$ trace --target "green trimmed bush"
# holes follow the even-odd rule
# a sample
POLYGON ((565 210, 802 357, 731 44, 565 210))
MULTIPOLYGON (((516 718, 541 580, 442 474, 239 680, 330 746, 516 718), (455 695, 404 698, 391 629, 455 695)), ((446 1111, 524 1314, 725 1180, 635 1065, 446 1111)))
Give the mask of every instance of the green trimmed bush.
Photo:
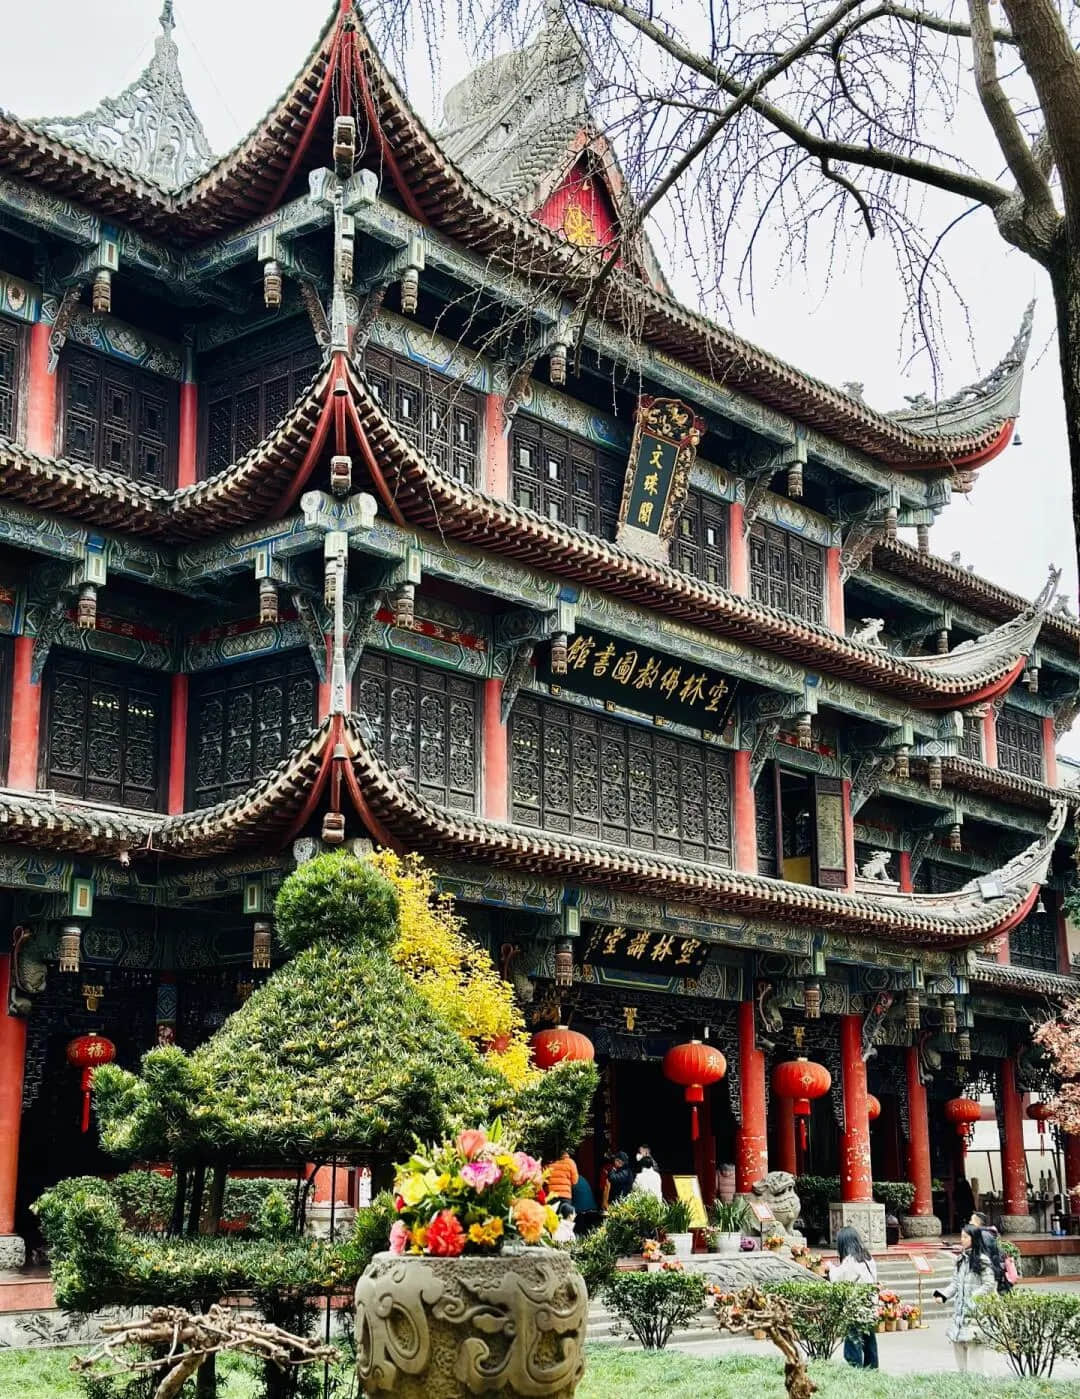
POLYGON ((590 1297, 599 1295, 614 1276, 619 1255, 612 1245, 605 1224, 582 1238, 575 1241, 572 1247, 574 1261, 585 1282, 590 1297))
POLYGON ((681 1271, 617 1273, 608 1283, 604 1291, 605 1302, 628 1325, 646 1350, 659 1350, 666 1346, 674 1330, 688 1324, 702 1311, 706 1295, 704 1278, 700 1274, 681 1271))
POLYGON ((664 1203, 641 1191, 631 1191, 629 1195, 610 1206, 606 1217, 605 1228, 608 1240, 617 1257, 623 1257, 641 1253, 645 1239, 658 1239, 665 1227, 666 1211, 664 1203))
POLYGON ((368 1208, 358 1209, 351 1236, 341 1244, 340 1251, 348 1266, 349 1272, 359 1278, 377 1253, 388 1250, 391 1226, 398 1217, 393 1194, 389 1191, 383 1191, 374 1196, 368 1208))
POLYGON ((795 1281, 767 1286, 764 1291, 783 1298, 788 1304, 801 1346, 808 1359, 829 1359, 849 1331, 869 1331, 875 1327, 876 1287, 865 1284, 844 1284, 821 1281, 795 1281))
POLYGON ((872 1183, 873 1199, 884 1205, 888 1213, 897 1216, 908 1213, 914 1200, 916 1186, 906 1181, 881 1181, 872 1183))
MULTIPOLYGON (((261 1177, 238 1177, 227 1180, 221 1219, 227 1223, 239 1223, 243 1228, 231 1232, 249 1234, 258 1237, 280 1237, 292 1230, 292 1199, 296 1184, 288 1179, 261 1177)), ((150 1170, 138 1170, 121 1173, 106 1183, 116 1202, 126 1225, 137 1232, 160 1232, 169 1226, 175 1200, 176 1176, 150 1170)), ((209 1190, 203 1196, 202 1220, 208 1223, 210 1212, 209 1190)))
POLYGON ((1055 1361, 1080 1356, 1080 1295, 1015 1289, 1007 1294, 995 1294, 977 1299, 976 1323, 981 1336, 991 1347, 1007 1356, 1011 1367, 1018 1376, 1048 1377, 1052 1375, 1055 1361))
POLYGON ((522 1150, 545 1162, 557 1160, 565 1151, 573 1151, 588 1133, 593 1099, 599 1082, 598 1070, 593 1062, 564 1061, 547 1070, 531 1085, 520 1090, 512 1107, 503 1117, 507 1130, 522 1150))
POLYGON ((381 951, 388 949, 397 933, 398 901, 394 888, 368 861, 361 861, 343 850, 318 855, 295 870, 283 884, 275 902, 275 934, 283 950, 295 954, 317 942, 357 943, 381 951))

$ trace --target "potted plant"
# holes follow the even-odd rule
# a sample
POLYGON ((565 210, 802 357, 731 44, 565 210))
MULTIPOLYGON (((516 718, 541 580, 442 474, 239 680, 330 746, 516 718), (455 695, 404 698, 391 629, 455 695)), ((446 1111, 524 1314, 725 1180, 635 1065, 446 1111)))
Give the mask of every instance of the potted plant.
POLYGON ((720 1200, 715 1201, 710 1210, 712 1222, 715 1227, 715 1251, 723 1255, 731 1255, 739 1252, 742 1240, 742 1234, 747 1212, 746 1202, 739 1197, 727 1202, 720 1200))
POLYGON ((470 1129, 443 1145, 417 1151, 397 1173, 394 1192, 397 1215, 390 1232, 390 1252, 377 1254, 358 1282, 355 1295, 357 1374, 365 1392, 392 1391, 395 1399, 464 1399, 482 1392, 539 1399, 571 1399, 583 1374, 587 1292, 569 1251, 550 1247, 559 1220, 545 1201, 540 1162, 502 1141, 499 1124, 488 1130, 470 1129))
POLYGON ((655 1239, 645 1239, 642 1246, 642 1254, 646 1267, 646 1271, 659 1271, 662 1266, 662 1253, 660 1241, 655 1239))
POLYGON ((675 1199, 666 1205, 664 1224, 664 1231, 673 1244, 676 1256, 686 1259, 692 1255, 693 1236, 691 1230, 692 1209, 690 1202, 682 1199, 675 1199))
POLYGON ((887 1290, 879 1290, 879 1317, 886 1331, 892 1332, 897 1330, 900 1316, 900 1299, 895 1292, 887 1290))
POLYGON ((779 1251, 783 1247, 785 1240, 783 1234, 776 1232, 771 1232, 764 1237, 764 1245, 766 1249, 775 1252, 779 1251))

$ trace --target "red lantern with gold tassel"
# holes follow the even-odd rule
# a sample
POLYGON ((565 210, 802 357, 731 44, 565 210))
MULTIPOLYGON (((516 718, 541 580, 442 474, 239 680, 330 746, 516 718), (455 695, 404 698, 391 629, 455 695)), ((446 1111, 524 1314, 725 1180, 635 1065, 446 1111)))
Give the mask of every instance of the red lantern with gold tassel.
POLYGON ((73 1040, 68 1044, 66 1053, 69 1063, 82 1070, 81 1087, 83 1098, 81 1129, 84 1134, 89 1130, 92 1080, 96 1067, 115 1061, 116 1047, 111 1041, 95 1032, 90 1032, 73 1040))
POLYGON ((882 1109, 880 1101, 875 1095, 868 1093, 866 1098, 867 1104, 867 1113, 869 1122, 872 1123, 880 1117, 882 1109))
POLYGON ((691 1140, 697 1141, 700 1133, 698 1105, 704 1101, 704 1088, 721 1080, 726 1072, 726 1059, 718 1049, 701 1041, 693 1040, 669 1049, 661 1066, 666 1078, 685 1088, 684 1098, 691 1106, 691 1140))
POLYGON ((531 1037, 531 1045, 535 1064, 542 1069, 548 1069, 563 1061, 592 1061, 595 1056, 594 1046, 586 1036, 563 1025, 559 1025, 538 1032, 531 1037))
POLYGON ((1037 1122, 1039 1138, 1040 1155, 1044 1155, 1046 1150, 1046 1143, 1045 1138, 1047 1122, 1053 1119, 1054 1114, 1048 1103, 1042 1102, 1037 1102, 1030 1105, 1027 1110, 1027 1116, 1037 1122))
POLYGON ((811 1100, 824 1096, 831 1088, 831 1075, 826 1067, 803 1057, 778 1064, 773 1075, 773 1087, 778 1096, 793 1099, 793 1112, 799 1123, 799 1143, 804 1154, 808 1145, 807 1121, 811 1111, 811 1100))
POLYGON ((962 1140, 962 1150, 964 1154, 973 1135, 974 1124, 981 1119, 981 1106, 973 1100, 965 1097, 958 1097, 948 1100, 944 1105, 944 1113, 947 1121, 954 1124, 962 1140))

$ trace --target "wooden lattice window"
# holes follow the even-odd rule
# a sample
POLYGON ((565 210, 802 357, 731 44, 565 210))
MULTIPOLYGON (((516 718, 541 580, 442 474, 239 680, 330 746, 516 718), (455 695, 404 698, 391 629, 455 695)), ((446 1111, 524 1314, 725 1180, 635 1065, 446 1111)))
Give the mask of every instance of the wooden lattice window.
POLYGON ((317 681, 309 652, 297 650, 192 676, 189 703, 189 756, 188 779, 189 805, 196 809, 244 793, 309 735, 317 720, 317 681))
POLYGON ((587 441, 520 414, 514 419, 510 455, 510 482, 513 501, 548 518, 602 538, 614 540, 625 474, 625 463, 587 441))
POLYGON ((168 487, 174 484, 178 385, 160 376, 124 366, 105 356, 74 350, 65 352, 63 396, 63 456, 103 468, 144 484, 168 487))
POLYGON ((238 460, 260 443, 289 412, 321 364, 322 353, 306 323, 244 342, 226 352, 219 351, 206 366, 206 376, 200 388, 200 402, 203 414, 204 452, 210 474, 238 460))
POLYGON ((726 587, 728 582, 727 536, 728 530, 728 511, 725 503, 691 489, 679 518, 671 551, 671 561, 676 568, 716 585, 726 587))
POLYGON ((825 552, 822 547, 788 531, 757 520, 752 526, 749 539, 749 565, 751 598, 808 621, 819 623, 825 619, 825 552))
POLYGON ((370 345, 364 351, 363 366, 371 391, 400 432, 429 460, 449 475, 466 484, 477 484, 479 480, 479 451, 481 416, 480 396, 473 390, 434 373, 427 368, 370 345))
POLYGON ((41 776, 42 785, 83 799, 146 809, 156 809, 160 802, 166 705, 164 679, 151 672, 54 649, 48 666, 46 689, 47 717, 41 776))
POLYGON ((1058 951, 1058 925, 1056 915, 1048 911, 1041 912, 1033 911, 1009 934, 1010 961, 1016 965, 1042 971, 1057 972, 1059 968, 1058 951))
POLYGON ((477 810, 479 766, 477 685, 474 681, 442 670, 366 651, 354 679, 353 706, 366 718, 373 731, 374 751, 390 770, 398 774, 422 796, 441 805, 472 811, 477 810))
POLYGON ((958 745, 960 756, 981 762, 983 759, 982 720, 976 716, 965 715, 963 722, 963 732, 958 745))
POLYGON ((22 373, 24 335, 23 326, 0 318, 0 437, 14 440, 18 430, 18 409, 20 384, 22 373))
POLYGON ((776 779, 774 765, 768 761, 754 787, 755 811, 755 823, 758 873, 771 877, 782 877, 782 868, 779 856, 778 831, 778 817, 776 795, 776 779))
POLYGON ((931 859, 924 859, 919 865, 912 879, 914 892, 922 894, 939 894, 955 892, 974 877, 974 872, 966 868, 931 859))
POLYGON ((1042 782, 1044 777, 1042 723, 1038 716, 1028 714, 1015 708, 1006 707, 997 715, 996 726, 998 765, 1001 770, 1042 782))
POLYGON ((528 697, 518 698, 510 723, 512 819, 522 825, 595 838, 623 847, 661 851, 727 866, 732 865, 730 760, 724 751, 562 704, 528 697))

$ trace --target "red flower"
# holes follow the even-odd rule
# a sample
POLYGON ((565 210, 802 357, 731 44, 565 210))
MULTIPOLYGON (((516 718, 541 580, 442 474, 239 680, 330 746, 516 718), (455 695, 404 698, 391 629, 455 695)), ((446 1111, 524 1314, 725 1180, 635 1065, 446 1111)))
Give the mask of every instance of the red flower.
POLYGON ((542 1205, 546 1205, 547 1201, 547 1191, 541 1187, 537 1191, 535 1197, 538 1202, 542 1205))
POLYGON ((425 1244, 427 1254, 439 1256, 457 1257, 464 1251, 467 1236, 460 1223, 450 1210, 443 1210, 436 1215, 427 1228, 425 1244))
POLYGON ((403 1197, 399 1194, 394 1197, 395 1210, 400 1213, 405 1207, 405 1202, 403 1197))

